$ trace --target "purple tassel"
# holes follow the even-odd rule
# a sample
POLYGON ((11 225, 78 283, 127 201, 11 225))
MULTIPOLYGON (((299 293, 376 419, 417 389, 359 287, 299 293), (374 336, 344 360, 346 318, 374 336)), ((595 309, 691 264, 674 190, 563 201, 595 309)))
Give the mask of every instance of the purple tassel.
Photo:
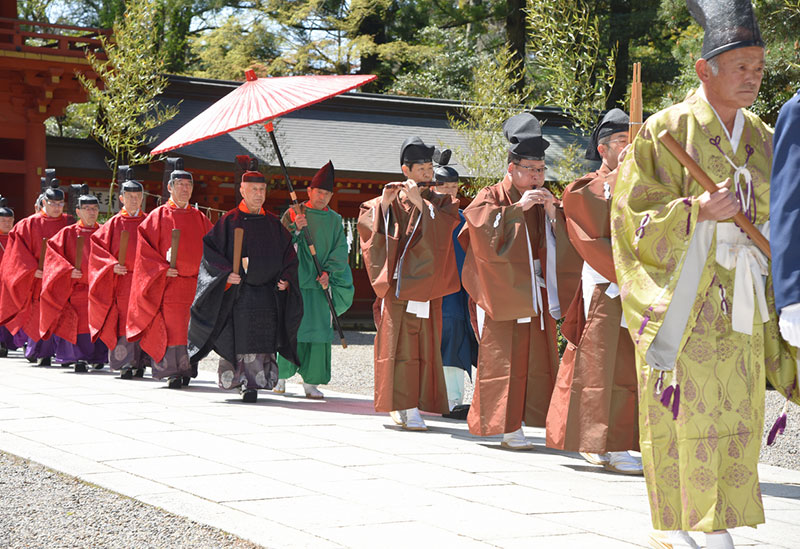
POLYGON ((771 428, 768 435, 767 440, 767 445, 769 446, 773 445, 778 434, 783 434, 786 427, 787 421, 787 415, 784 411, 778 418, 774 423, 771 428))
POLYGON ((680 387, 676 384, 671 384, 664 390, 660 399, 661 404, 672 411, 673 420, 676 420, 678 416, 680 401, 680 387))
POLYGON ((666 407, 670 408, 670 401, 673 394, 675 388, 670 384, 663 392, 660 401, 666 407))
POLYGON ((650 312, 653 308, 651 307, 644 313, 642 322, 638 331, 638 335, 640 336, 643 334, 644 330, 650 319, 650 312))
POLYGON ((680 387, 676 384, 674 389, 672 407, 673 420, 677 419, 678 415, 680 400, 680 387))

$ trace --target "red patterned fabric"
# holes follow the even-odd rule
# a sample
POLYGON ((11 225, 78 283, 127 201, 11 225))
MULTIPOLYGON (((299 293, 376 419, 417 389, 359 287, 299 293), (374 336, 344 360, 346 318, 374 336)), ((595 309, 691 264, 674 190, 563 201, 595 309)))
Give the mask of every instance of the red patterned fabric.
POLYGON ((42 239, 52 237, 64 227, 70 224, 70 219, 66 214, 52 219, 40 212, 20 220, 9 233, 3 261, 0 267, 0 324, 4 324, 13 335, 22 329, 32 338, 37 338, 39 331, 39 297, 41 290, 41 279, 34 278, 34 274, 38 267, 42 239))
POLYGON ((100 226, 87 227, 80 222, 64 228, 48 241, 42 285, 39 326, 39 334, 42 339, 48 339, 54 334, 73 344, 77 344, 77 335, 89 333, 88 312, 88 266, 92 248, 91 236, 100 226), (78 236, 84 239, 80 269, 82 273, 81 278, 72 278, 73 269, 77 268, 76 261, 78 236))
POLYGON ((193 207, 178 209, 171 200, 168 204, 155 208, 139 226, 138 244, 135 258, 126 328, 127 336, 130 341, 140 341, 141 348, 156 361, 162 360, 168 346, 186 345, 191 305, 196 291, 197 277, 203 249, 202 237, 211 229, 212 225, 206 216, 193 207), (166 255, 171 246, 171 234, 173 229, 179 229, 181 233, 177 256, 178 277, 168 278, 165 273, 169 267, 166 255))
POLYGON ((138 228, 145 218, 144 214, 130 216, 124 209, 114 216, 92 235, 92 252, 89 264, 89 329, 93 341, 102 340, 110 350, 114 348, 119 337, 125 335, 128 305, 138 239, 138 228), (128 232, 128 240, 125 263, 128 272, 124 275, 114 275, 114 267, 119 263, 120 241, 123 230, 128 232))

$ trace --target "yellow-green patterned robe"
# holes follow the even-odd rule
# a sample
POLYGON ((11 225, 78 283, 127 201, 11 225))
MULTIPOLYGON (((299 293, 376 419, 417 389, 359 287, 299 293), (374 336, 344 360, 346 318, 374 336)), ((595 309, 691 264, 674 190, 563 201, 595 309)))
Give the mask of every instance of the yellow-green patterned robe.
POLYGON ((757 298, 753 313, 752 335, 733 331, 731 318, 736 268, 727 269, 716 261, 721 222, 696 223, 702 188, 655 137, 666 128, 716 182, 733 176, 734 169, 711 140, 718 140, 719 148, 738 166, 746 164, 753 178, 756 225, 768 221, 772 130, 755 115, 743 109, 744 127, 735 155, 721 123, 705 99, 695 92, 681 103, 650 116, 623 163, 612 203, 612 234, 615 263, 625 317, 636 348, 639 396, 641 448, 654 528, 711 531, 765 522, 757 470, 763 428, 765 377, 785 395, 796 382, 795 351, 780 338, 767 261, 736 227, 727 226, 733 257, 740 251, 761 262, 760 274, 743 286, 743 294, 755 294, 753 279, 766 289, 766 322, 762 323, 757 298), (662 375, 652 364, 666 365, 663 388, 676 382, 681 391, 677 418, 663 405, 655 384, 662 375), (662 326, 669 307, 679 322, 672 322, 674 337, 666 338, 667 328, 653 345, 662 326), (689 275, 696 264, 694 286, 681 279, 685 297, 676 294, 679 278, 689 275), (674 351, 663 353, 653 358, 662 346, 674 351))

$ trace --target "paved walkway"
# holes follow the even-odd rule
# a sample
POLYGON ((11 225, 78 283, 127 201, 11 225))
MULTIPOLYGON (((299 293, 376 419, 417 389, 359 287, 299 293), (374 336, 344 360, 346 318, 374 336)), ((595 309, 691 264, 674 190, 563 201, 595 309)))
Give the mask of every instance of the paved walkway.
MULTIPOLYGON (((212 374, 206 371, 188 388, 176 392, 153 380, 122 381, 107 370, 76 375, 67 369, 34 367, 19 358, 0 361, 0 449, 172 512, 221 529, 268 547, 370 547, 619 548, 645 546, 650 530, 645 487, 641 477, 626 477, 599 471, 574 455, 543 448, 543 429, 525 429, 539 446, 534 452, 516 453, 498 449, 499 438, 480 439, 469 435, 465 423, 428 415, 429 433, 401 432, 385 414, 375 414, 370 400, 357 396, 329 393, 326 402, 262 392, 258 404, 242 404, 237 394, 218 390, 212 374)), ((760 471, 768 523, 756 529, 744 528, 733 532, 738 546, 797 547, 800 533, 800 472, 765 466, 760 471)), ((289 392, 301 394, 301 387, 289 385, 289 392)))

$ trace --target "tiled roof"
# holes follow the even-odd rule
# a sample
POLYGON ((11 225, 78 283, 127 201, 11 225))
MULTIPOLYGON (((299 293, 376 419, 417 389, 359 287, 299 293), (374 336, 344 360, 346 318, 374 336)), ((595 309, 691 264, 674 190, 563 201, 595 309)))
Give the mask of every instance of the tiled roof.
MULTIPOLYGON (((276 134, 286 166, 292 169, 313 173, 331 158, 339 175, 358 178, 388 179, 399 174, 399 147, 406 137, 416 135, 428 143, 451 148, 467 148, 463 136, 448 125, 447 112, 456 113, 460 103, 453 101, 367 94, 351 92, 291 113, 275 121, 276 134)), ((164 104, 175 105, 180 101, 179 114, 157 130, 158 137, 153 146, 159 143, 221 97, 235 88, 239 83, 171 76, 171 83, 162 100, 164 104)), ((272 166, 278 166, 268 135, 262 126, 250 127, 173 151, 167 154, 231 163, 236 154, 249 154, 272 166)), ((534 109, 535 116, 545 121, 543 133, 552 144, 546 153, 551 167, 563 152, 564 146, 577 141, 584 149, 589 136, 575 136, 558 109, 534 109)), ((468 177, 463 166, 455 165, 456 170, 468 177)), ((558 179, 558 174, 549 169, 548 178, 558 179)), ((454 154, 453 162, 459 163, 454 154)))

